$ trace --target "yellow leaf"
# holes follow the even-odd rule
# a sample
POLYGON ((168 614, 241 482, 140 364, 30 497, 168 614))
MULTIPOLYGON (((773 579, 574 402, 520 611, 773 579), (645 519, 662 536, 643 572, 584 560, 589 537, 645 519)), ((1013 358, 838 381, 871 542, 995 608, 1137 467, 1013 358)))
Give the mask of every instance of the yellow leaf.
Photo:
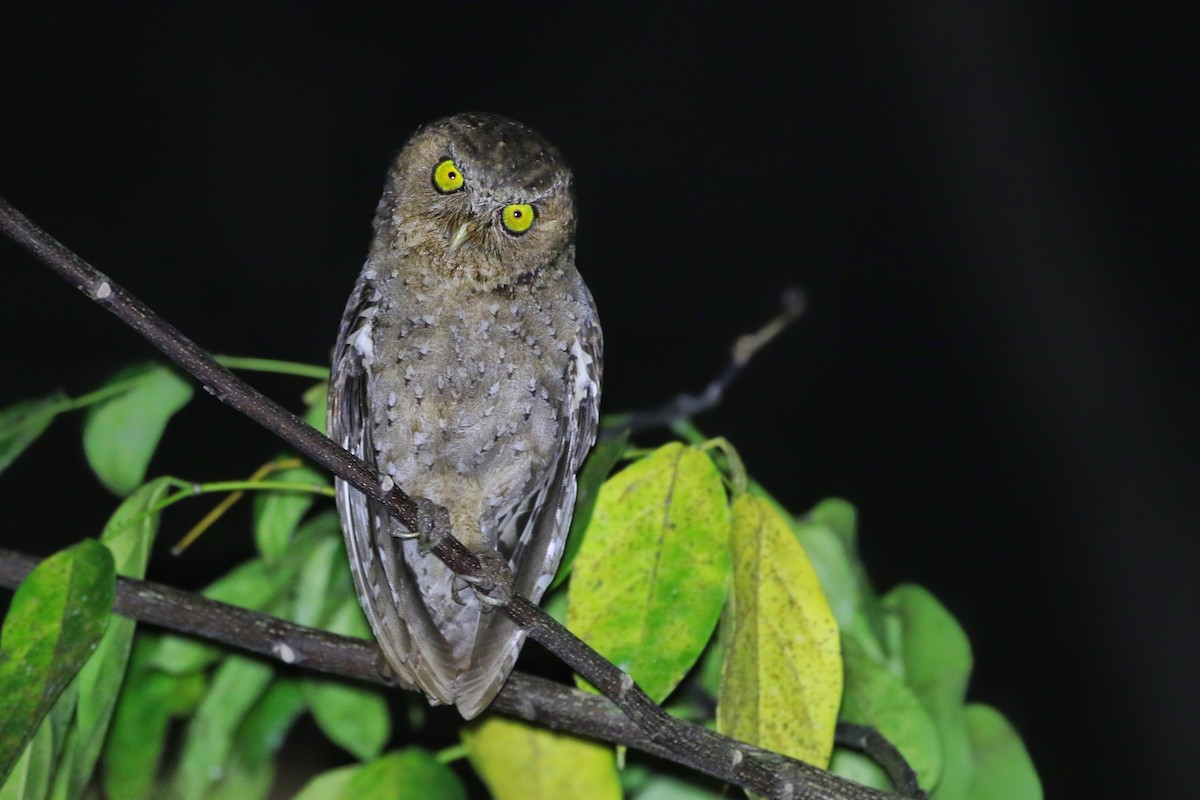
POLYGON ((828 765, 842 692, 843 670, 838 627, 808 558, 796 539, 787 520, 761 498, 745 494, 734 501, 731 543, 734 566, 732 590, 723 623, 726 646, 717 711, 717 728, 725 734, 824 768, 828 765))
POLYGON ((612 747, 495 715, 490 715, 464 729, 462 736, 471 764, 490 790, 493 800, 620 800, 622 795, 612 747))

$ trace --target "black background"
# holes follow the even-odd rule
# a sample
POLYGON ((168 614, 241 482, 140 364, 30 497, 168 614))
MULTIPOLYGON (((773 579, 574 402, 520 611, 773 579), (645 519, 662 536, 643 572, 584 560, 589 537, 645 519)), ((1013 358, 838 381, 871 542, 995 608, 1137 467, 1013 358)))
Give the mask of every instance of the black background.
MULTIPOLYGON (((408 10, 396 5, 282 8, 7 6, 0 43, 0 194, 212 351, 324 363, 368 240, 370 219, 389 157, 420 123, 460 110, 495 110, 533 125, 558 145, 574 168, 580 205, 579 264, 599 304, 606 335, 605 411, 645 408, 703 386, 723 365, 730 342, 774 313, 781 288, 796 283, 809 290, 810 313, 757 360, 702 429, 731 438, 753 473, 793 510, 837 494, 859 505, 864 556, 880 588, 911 580, 931 588, 971 634, 977 664, 970 697, 999 706, 1018 725, 1052 796, 1159 796, 1192 785, 1197 662, 1196 323, 1192 320, 1196 173, 1184 145, 1194 141, 1194 21, 1158 10, 998 2, 921 4, 921 9, 794 7, 788 20, 741 5, 718 16, 679 11, 590 18, 529 3, 408 10)), ((123 364, 152 355, 146 344, 9 243, 0 243, 0 405, 60 387, 80 395, 123 364)), ((45 553, 98 530, 115 504, 83 467, 76 419, 62 420, 0 480, 1 542, 45 553)), ((280 446, 220 404, 198 399, 170 427, 154 469, 204 481, 244 476, 280 446)), ((238 524, 227 524, 180 561, 156 557, 153 577, 195 587, 249 552, 238 524)), ((295 406, 304 381, 255 375, 254 383, 295 406)), ((163 542, 177 536, 203 512, 197 507, 167 515, 163 542)))

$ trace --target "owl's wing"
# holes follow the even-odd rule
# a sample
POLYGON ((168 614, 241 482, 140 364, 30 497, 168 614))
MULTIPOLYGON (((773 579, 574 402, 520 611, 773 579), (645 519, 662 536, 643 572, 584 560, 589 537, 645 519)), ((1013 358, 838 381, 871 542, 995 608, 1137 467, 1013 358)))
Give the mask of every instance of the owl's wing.
MULTIPOLYGON (((563 403, 559 419, 558 450, 547 467, 539 490, 530 494, 527 500, 499 521, 497 546, 513 571, 515 592, 537 604, 552 580, 563 552, 576 498, 576 474, 596 439, 599 416, 599 396, 602 367, 602 335, 593 299, 581 280, 578 286, 586 311, 575 341, 570 345, 568 366, 563 377, 564 384, 563 403)), ((470 719, 486 707, 503 686, 517 658, 526 633, 498 611, 480 618, 470 664, 457 681, 457 704, 464 717, 470 719)))
MULTIPOLYGON (((457 674, 446 642, 432 621, 402 553, 403 541, 392 534, 407 531, 400 522, 391 519, 384 508, 341 479, 335 481, 337 502, 350 565, 359 600, 382 651, 402 686, 421 689, 433 700, 445 704, 454 702, 454 692, 446 680, 457 674)), ((361 279, 349 299, 335 348, 329 391, 328 421, 331 438, 377 471, 378 467, 367 411, 367 375, 362 361, 370 358, 371 328, 375 312, 370 287, 361 279)))

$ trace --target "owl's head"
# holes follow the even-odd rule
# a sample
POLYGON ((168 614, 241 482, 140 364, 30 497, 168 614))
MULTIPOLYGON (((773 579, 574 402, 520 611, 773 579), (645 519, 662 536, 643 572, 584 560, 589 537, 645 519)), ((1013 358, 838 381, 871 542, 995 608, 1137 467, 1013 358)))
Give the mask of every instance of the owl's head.
POLYGON ((423 283, 460 283, 488 290, 535 281, 541 273, 573 258, 575 215, 570 173, 557 150, 539 134, 520 123, 491 114, 460 114, 429 124, 414 135, 398 155, 389 174, 376 219, 375 257, 396 258, 404 271, 415 270, 423 283))

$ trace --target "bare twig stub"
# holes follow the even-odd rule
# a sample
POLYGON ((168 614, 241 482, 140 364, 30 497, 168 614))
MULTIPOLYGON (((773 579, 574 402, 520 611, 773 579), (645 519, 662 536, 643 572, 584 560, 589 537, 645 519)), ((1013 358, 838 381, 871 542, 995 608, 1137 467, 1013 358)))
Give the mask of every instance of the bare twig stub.
MULTIPOLYGON (((667 715, 625 674, 519 594, 502 608, 534 639, 604 693, 635 724, 648 745, 633 745, 766 796, 791 800, 865 800, 895 796, 851 783, 810 765, 761 750, 667 715)), ((199 380, 207 391, 270 430, 306 456, 376 500, 410 529, 416 529, 418 507, 399 487, 382 488, 386 484, 361 461, 279 405, 254 390, 127 291, 48 235, 4 200, 0 198, 0 229, 75 287, 142 334, 152 344, 199 380)), ((452 536, 441 537, 432 551, 460 576, 477 577, 482 573, 477 559, 452 536)), ((294 656, 302 638, 284 642, 294 656)), ((259 630, 259 640, 267 636, 267 631, 259 630)), ((558 725, 559 721, 546 719, 547 724, 558 725)))
POLYGON ((759 350, 779 335, 803 315, 807 303, 805 291, 797 287, 790 287, 781 294, 782 309, 757 331, 739 336, 732 346, 730 360, 720 374, 698 394, 681 394, 658 409, 613 415, 605 419, 605 430, 611 433, 622 431, 634 432, 671 426, 691 419, 700 413, 713 409, 719 404, 732 383, 759 350))

